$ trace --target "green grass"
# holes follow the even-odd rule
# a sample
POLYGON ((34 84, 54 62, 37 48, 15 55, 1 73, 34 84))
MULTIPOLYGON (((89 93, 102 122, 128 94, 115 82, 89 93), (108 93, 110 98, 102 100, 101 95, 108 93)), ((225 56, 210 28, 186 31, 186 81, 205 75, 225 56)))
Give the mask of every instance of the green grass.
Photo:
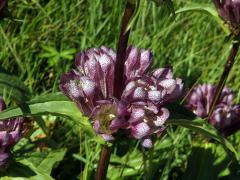
MULTIPOLYGON (((74 66, 74 59, 75 53, 91 47, 97 47, 104 45, 115 49, 119 33, 121 18, 123 12, 125 1, 121 0, 74 0, 70 1, 58 0, 23 0, 9 2, 9 8, 13 19, 0 22, 0 64, 8 71, 19 77, 27 86, 34 95, 58 91, 59 76, 74 66)), ((225 41, 225 34, 214 20, 209 15, 198 12, 190 12, 176 15, 175 19, 168 16, 167 8, 157 7, 153 2, 142 1, 139 8, 140 13, 132 27, 129 43, 139 47, 152 50, 154 54, 154 67, 160 67, 170 65, 174 66, 174 73, 184 79, 186 87, 190 88, 195 82, 216 83, 221 73, 230 48, 230 42, 225 41)), ((191 152, 192 147, 197 146, 204 148, 196 135, 188 130, 180 128, 175 129, 169 128, 168 134, 158 141, 154 151, 148 153, 150 160, 148 171, 152 178, 171 179, 179 179, 188 170, 187 161, 188 156, 191 152)), ((53 131, 54 140, 62 146, 69 145, 69 150, 64 162, 69 164, 69 169, 62 163, 57 171, 68 171, 59 173, 60 175, 53 174, 59 179, 74 178, 80 177, 91 178, 100 152, 100 146, 89 137, 76 125, 66 121, 61 121, 63 127, 53 131), (80 175, 80 161, 82 171, 85 164, 84 170, 80 175), (78 136, 81 140, 79 146, 78 136), (75 135, 74 139, 70 138, 75 135)), ((115 179, 121 179, 124 175, 126 179, 142 179, 144 175, 141 149, 136 148, 136 142, 130 142, 130 153, 116 152, 123 155, 123 159, 127 159, 124 165, 115 154, 111 159, 114 165, 110 166, 110 178, 115 179), (127 164, 134 169, 126 168, 127 164)), ((240 78, 238 68, 240 64, 238 57, 236 63, 227 81, 227 85, 236 91, 237 97, 236 102, 240 102, 240 78)), ((211 0, 174 0, 176 10, 185 6, 197 3, 211 4, 211 0)), ((232 142, 239 144, 234 135, 232 142)), ((127 147, 124 142, 119 149, 127 147)), ((217 151, 218 147, 212 145, 212 149, 217 151)), ((207 171, 203 167, 202 171, 207 171)))
MULTIPOLYGON (((105 45, 115 49, 119 31, 119 26, 124 5, 124 1, 110 1, 106 2, 82 0, 69 2, 52 0, 48 1, 30 1, 10 2, 10 9, 14 20, 1 22, 0 36, 1 46, 0 59, 2 66, 9 71, 19 75, 24 82, 31 88, 33 93, 40 93, 45 90, 58 91, 56 80, 57 82, 60 74, 73 66, 74 51, 70 51, 69 55, 73 57, 67 59, 58 55, 73 49, 80 51, 92 47, 97 47, 105 45), (47 49, 55 49, 58 54, 47 54, 47 49)), ((201 82, 215 82, 220 74, 229 49, 229 43, 223 43, 225 38, 224 34, 211 17, 205 14, 197 12, 191 12, 177 15, 175 20, 168 17, 166 8, 159 8, 153 3, 146 1, 140 5, 140 14, 135 25, 133 26, 130 39, 130 44, 143 48, 152 50, 154 54, 154 62, 155 66, 173 65, 176 73, 186 79, 186 83, 192 84, 198 77, 201 82)), ((229 78, 230 86, 237 90, 239 79, 233 72, 229 78)), ((185 1, 179 1, 176 6, 176 9, 197 2, 185 1)), ((202 0, 202 4, 210 1, 202 0)))

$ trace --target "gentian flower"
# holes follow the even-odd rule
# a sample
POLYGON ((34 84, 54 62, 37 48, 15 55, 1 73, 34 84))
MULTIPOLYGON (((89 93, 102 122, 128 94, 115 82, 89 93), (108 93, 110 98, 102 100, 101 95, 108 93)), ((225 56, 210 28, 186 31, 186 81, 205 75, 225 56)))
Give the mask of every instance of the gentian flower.
MULTIPOLYGON (((223 90, 219 100, 216 105, 212 115, 209 117, 208 122, 214 126, 221 133, 224 135, 229 135, 237 131, 240 127, 240 106, 238 105, 233 104, 234 94, 229 88, 225 87, 223 90)), ((216 90, 216 87, 210 84, 202 84, 204 85, 199 85, 193 89, 187 97, 187 101, 186 108, 187 108, 192 111, 199 117, 203 118, 207 118, 210 110, 210 106, 213 100, 214 94, 216 90)))
POLYGON ((64 94, 77 104, 83 114, 89 117, 96 132, 103 137, 106 141, 110 141, 114 140, 120 131, 131 137, 141 140, 143 147, 151 147, 153 143, 150 137, 154 134, 163 132, 165 122, 169 117, 169 111, 163 106, 168 103, 176 100, 181 94, 183 87, 181 79, 173 79, 172 68, 161 68, 151 72, 147 72, 152 61, 152 53, 147 50, 140 50, 131 46, 127 48, 124 75, 125 80, 124 83, 125 87, 121 97, 117 99, 113 94, 114 76, 114 71, 116 60, 116 53, 112 50, 103 46, 100 49, 93 48, 78 54, 76 57, 75 64, 77 68, 62 76, 60 82, 60 88, 64 94))
MULTIPOLYGON (((0 121, 0 171, 1 171, 5 170, 8 166, 9 163, 8 162, 10 154, 10 150, 21 138, 26 131, 27 130, 24 126, 24 123, 25 119, 20 117, 19 118, 11 119, 0 121)), ((0 112, 4 110, 6 108, 4 100, 0 96, 0 112)))
POLYGON ((240 19, 240 0, 213 0, 214 3, 216 7, 221 18, 228 24, 235 35, 238 35, 239 31, 240 19))

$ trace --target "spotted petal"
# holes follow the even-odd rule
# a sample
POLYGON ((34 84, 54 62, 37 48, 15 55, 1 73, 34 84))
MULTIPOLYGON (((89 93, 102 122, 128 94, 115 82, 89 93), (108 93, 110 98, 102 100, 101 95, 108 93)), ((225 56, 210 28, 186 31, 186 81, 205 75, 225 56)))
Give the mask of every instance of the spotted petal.
POLYGON ((128 47, 126 55, 125 70, 125 74, 127 78, 128 79, 132 79, 132 78, 140 76, 144 74, 149 67, 152 61, 152 54, 150 51, 146 50, 140 50, 132 46, 128 47))

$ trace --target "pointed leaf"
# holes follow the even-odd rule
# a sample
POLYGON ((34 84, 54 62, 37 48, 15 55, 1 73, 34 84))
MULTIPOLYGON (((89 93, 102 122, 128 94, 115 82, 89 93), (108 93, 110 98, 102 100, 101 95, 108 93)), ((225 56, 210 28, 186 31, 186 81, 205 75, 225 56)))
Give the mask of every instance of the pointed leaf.
POLYGON ((50 175, 52 170, 56 164, 60 162, 64 157, 66 152, 66 149, 57 149, 59 150, 54 150, 47 152, 36 152, 31 154, 27 160, 33 163, 33 165, 39 169, 43 172, 50 175))
POLYGON ((199 119, 197 119, 193 121, 181 119, 175 120, 172 119, 167 121, 167 124, 172 125, 176 125, 184 127, 199 133, 211 139, 213 139, 222 144, 224 148, 230 152, 231 152, 231 156, 232 155, 238 160, 239 160, 238 153, 229 141, 220 135, 218 133, 215 128, 208 124, 205 120, 199 119))
POLYGON ((191 4, 193 5, 189 5, 179 9, 175 11, 176 14, 188 12, 196 12, 196 11, 205 13, 211 16, 218 24, 224 31, 228 36, 230 33, 229 29, 225 24, 223 20, 222 20, 218 14, 217 10, 211 5, 207 4, 191 4))
POLYGON ((0 175, 0 180, 17 180, 21 179, 32 180, 42 180, 40 179, 49 180, 53 180, 53 178, 48 174, 42 171, 36 167, 29 161, 25 159, 19 162, 15 162, 12 164, 10 166, 7 170, 6 172, 2 172, 0 175))
POLYGON ((2 95, 6 93, 7 96, 9 96, 18 103, 21 103, 26 101, 30 99, 31 95, 29 89, 25 86, 23 82, 21 82, 19 78, 16 76, 12 75, 8 73, 3 69, 0 66, 0 95, 2 95))
POLYGON ((94 135, 92 127, 90 123, 87 118, 83 117, 83 116, 78 108, 74 103, 70 101, 61 93, 56 93, 54 94, 48 94, 37 97, 30 101, 24 104, 21 104, 12 108, 7 109, 4 111, 0 113, 0 120, 2 120, 15 117, 22 116, 28 117, 29 116, 35 116, 48 115, 50 114, 69 118, 73 120, 83 126, 86 131, 94 135))

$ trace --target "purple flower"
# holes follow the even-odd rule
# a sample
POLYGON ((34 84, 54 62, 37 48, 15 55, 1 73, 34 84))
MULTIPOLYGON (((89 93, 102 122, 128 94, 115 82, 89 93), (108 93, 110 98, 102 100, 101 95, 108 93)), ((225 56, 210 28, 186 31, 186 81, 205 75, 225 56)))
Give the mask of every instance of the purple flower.
MULTIPOLYGON (((24 118, 14 118, 16 119, 12 119, 0 121, 0 171, 2 171, 6 169, 8 165, 8 161, 10 154, 10 149, 19 141, 22 136, 26 131, 26 130, 24 127, 24 118)), ((0 112, 4 110, 6 106, 5 105, 4 101, 1 96, 0 99, 0 112)))
POLYGON ((240 18, 240 0, 213 0, 214 3, 217 9, 219 14, 224 21, 229 24, 233 32, 238 33, 239 32, 240 18), (237 29, 237 32, 236 31, 237 29))
POLYGON ((94 48, 78 54, 75 63, 78 70, 72 70, 61 77, 60 88, 64 94, 74 101, 85 115, 91 118, 93 126, 96 132, 103 137, 107 142, 115 139, 119 131, 123 131, 128 136, 141 140, 144 147, 151 147, 153 143, 150 138, 153 134, 160 133, 164 128, 164 122, 169 118, 169 113, 167 109, 162 106, 177 99, 181 94, 183 85, 180 79, 173 79, 172 68, 161 68, 151 72, 147 72, 152 61, 152 53, 147 50, 140 50, 131 46, 127 48, 124 75, 124 84, 125 88, 120 99, 113 96, 114 75, 114 71, 116 60, 116 55, 114 51, 103 46, 98 49, 94 48))
MULTIPOLYGON (((226 87, 225 87, 222 92, 220 99, 217 103, 214 110, 212 115, 211 116, 208 120, 210 124, 211 124, 218 129, 221 133, 225 135, 229 135, 233 133, 239 129, 240 127, 240 107, 239 105, 235 105, 233 104, 234 94, 231 90, 226 87)), ((193 88, 189 95, 187 97, 187 102, 186 107, 190 110, 194 112, 197 116, 203 118, 207 118, 208 114, 210 110, 210 106, 213 100, 214 94, 216 90, 216 87, 210 84, 204 84, 202 85, 198 85, 197 87, 193 88)))

